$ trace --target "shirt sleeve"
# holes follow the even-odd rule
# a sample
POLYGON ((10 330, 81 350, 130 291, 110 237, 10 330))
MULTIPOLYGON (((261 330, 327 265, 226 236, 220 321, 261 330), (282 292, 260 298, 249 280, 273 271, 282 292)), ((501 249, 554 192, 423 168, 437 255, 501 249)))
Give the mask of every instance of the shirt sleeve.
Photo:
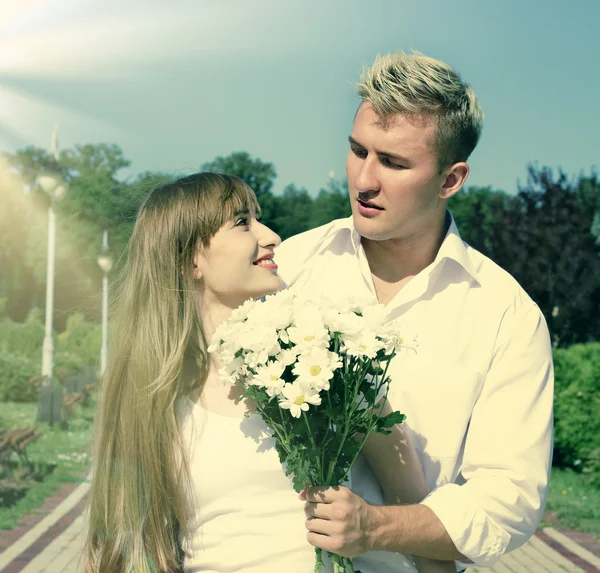
POLYGON ((553 433, 553 392, 554 380, 551 343, 545 320, 537 305, 533 305, 507 328, 500 328, 494 355, 480 395, 474 407, 466 436, 461 471, 464 483, 445 484, 432 491, 423 501, 439 518, 459 551, 478 566, 490 567, 506 553, 523 545, 534 532, 542 516, 546 500, 551 462, 553 433))

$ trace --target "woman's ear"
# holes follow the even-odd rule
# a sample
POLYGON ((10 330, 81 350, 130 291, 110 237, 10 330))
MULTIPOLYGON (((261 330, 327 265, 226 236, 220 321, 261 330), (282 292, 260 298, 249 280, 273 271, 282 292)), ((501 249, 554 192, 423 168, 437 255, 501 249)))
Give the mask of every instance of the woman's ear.
POLYGON ((201 264, 204 259, 198 251, 194 256, 193 261, 192 278, 198 280, 202 278, 201 264))
MULTIPOLYGON (((198 251, 194 256, 192 262, 192 270, 191 274, 192 278, 197 280, 202 278, 201 264, 204 259, 198 251)), ((180 273, 183 278, 184 275, 184 268, 183 264, 180 268, 180 273)))

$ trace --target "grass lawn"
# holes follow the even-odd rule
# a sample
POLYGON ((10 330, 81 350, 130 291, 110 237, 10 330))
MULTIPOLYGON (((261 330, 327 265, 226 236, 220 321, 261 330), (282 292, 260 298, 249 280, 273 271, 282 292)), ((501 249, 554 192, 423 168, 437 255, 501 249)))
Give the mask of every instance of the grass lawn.
POLYGON ((12 529, 21 518, 42 505, 45 499, 49 497, 65 483, 81 481, 81 475, 90 465, 90 447, 92 432, 92 419, 95 409, 91 407, 78 407, 75 419, 70 422, 68 430, 62 430, 57 426, 51 427, 47 424, 36 422, 38 404, 0 403, 0 425, 10 430, 35 425, 42 436, 27 448, 26 452, 30 462, 55 463, 56 467, 50 475, 46 476, 42 482, 35 482, 16 503, 0 498, 0 529, 12 529))
MULTIPOLYGON (((561 470, 553 467, 551 476, 550 487, 546 508, 546 512, 554 515, 558 520, 558 525, 565 528, 593 534, 596 538, 600 539, 600 488, 590 486, 583 480, 581 475, 569 470, 561 470)), ((555 527, 557 523, 553 521, 544 520, 540 526, 551 526, 555 527)))

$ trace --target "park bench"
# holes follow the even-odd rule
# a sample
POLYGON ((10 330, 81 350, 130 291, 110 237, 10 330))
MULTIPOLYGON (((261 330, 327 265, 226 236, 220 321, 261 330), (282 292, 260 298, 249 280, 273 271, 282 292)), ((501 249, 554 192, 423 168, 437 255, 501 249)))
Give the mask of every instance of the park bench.
POLYGON ((8 431, 4 428, 0 429, 0 465, 2 465, 3 473, 6 473, 8 469, 8 463, 12 453, 16 453, 19 459, 22 470, 20 478, 31 477, 34 472, 32 464, 29 461, 26 454, 26 448, 41 436, 36 430, 35 426, 8 431))
POLYGON ((83 403, 85 397, 84 394, 75 392, 76 393, 66 394, 63 399, 64 420, 71 420, 74 416, 77 405, 83 403))

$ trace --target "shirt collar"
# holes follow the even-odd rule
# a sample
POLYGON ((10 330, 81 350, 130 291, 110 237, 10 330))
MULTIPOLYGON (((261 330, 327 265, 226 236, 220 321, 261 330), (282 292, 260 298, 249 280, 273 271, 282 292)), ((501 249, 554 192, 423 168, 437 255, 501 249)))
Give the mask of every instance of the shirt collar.
MULTIPOLYGON (((446 215, 450 220, 450 224, 441 246, 431 268, 436 267, 439 263, 445 259, 455 260, 473 279, 479 283, 478 273, 469 255, 467 247, 461 237, 454 219, 450 211, 446 211, 446 215)), ((351 216, 343 221, 345 222, 343 228, 349 229, 351 234, 351 241, 355 253, 359 252, 361 245, 361 238, 353 224, 351 216)))

